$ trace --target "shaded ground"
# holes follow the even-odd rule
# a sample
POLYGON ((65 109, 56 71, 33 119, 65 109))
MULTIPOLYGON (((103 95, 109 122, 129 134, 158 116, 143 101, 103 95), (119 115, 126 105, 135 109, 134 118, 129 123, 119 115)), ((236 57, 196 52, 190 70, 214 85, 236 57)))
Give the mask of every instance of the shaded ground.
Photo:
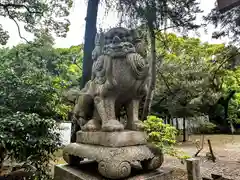
MULTIPOLYGON (((240 179, 240 135, 205 135, 204 148, 199 155, 201 166, 201 173, 203 177, 209 177, 213 172, 227 178, 236 180, 240 179), (206 153, 209 152, 207 141, 207 139, 210 139, 213 148, 214 154, 217 158, 215 163, 214 163, 206 158, 206 153)), ((174 173, 174 180, 187 180, 186 169, 186 165, 181 163, 178 159, 169 156, 165 156, 165 161, 163 167, 170 168, 174 170, 173 175, 174 173)), ((195 142, 200 140, 201 136, 194 135, 190 137, 190 141, 186 143, 180 144, 176 147, 185 152, 190 156, 192 156, 197 152, 195 142)), ((61 165, 65 161, 60 157, 56 163, 61 165)), ((60 156, 60 153, 57 153, 56 156, 60 156)))

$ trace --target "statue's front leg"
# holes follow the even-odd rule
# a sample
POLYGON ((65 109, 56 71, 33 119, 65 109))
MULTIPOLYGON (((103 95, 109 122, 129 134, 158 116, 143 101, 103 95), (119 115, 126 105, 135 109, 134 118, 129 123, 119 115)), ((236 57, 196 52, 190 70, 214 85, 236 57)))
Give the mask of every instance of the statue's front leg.
POLYGON ((115 98, 113 97, 102 97, 98 96, 96 97, 95 97, 94 101, 100 117, 102 121, 102 131, 106 131, 110 132, 115 131, 120 131, 124 129, 123 123, 122 125, 116 118, 115 109, 115 98))
POLYGON ((140 121, 138 117, 139 117, 139 100, 133 99, 127 106, 127 117, 128 115, 127 129, 135 130, 138 131, 142 131, 144 128, 142 121, 140 121))

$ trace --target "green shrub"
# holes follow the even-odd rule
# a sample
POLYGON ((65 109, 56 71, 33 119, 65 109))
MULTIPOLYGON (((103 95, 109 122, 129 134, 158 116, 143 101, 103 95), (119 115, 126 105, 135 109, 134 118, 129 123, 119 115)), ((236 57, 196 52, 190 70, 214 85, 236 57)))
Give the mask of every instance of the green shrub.
POLYGON ((50 171, 50 162, 53 156, 52 155, 60 146, 60 134, 55 132, 59 129, 55 121, 51 119, 42 119, 36 114, 27 114, 19 112, 14 114, 0 118, 0 149, 2 149, 0 157, 3 157, 0 165, 2 165, 3 161, 7 161, 19 163, 25 166, 32 167, 31 170, 35 169, 34 170, 34 180, 46 180, 51 178, 50 171))
POLYGON ((145 130, 148 135, 148 142, 153 144, 157 147, 161 149, 163 152, 163 153, 176 157, 180 159, 185 159, 190 157, 183 152, 178 151, 174 146, 175 144, 176 146, 176 137, 178 132, 176 128, 175 127, 168 124, 164 124, 164 121, 161 119, 155 116, 148 116, 147 120, 144 121, 145 130))
POLYGON ((207 121, 205 122, 201 124, 200 123, 199 132, 204 134, 205 133, 209 134, 207 133, 213 133, 215 128, 216 128, 216 125, 213 123, 207 121))
POLYGON ((176 128, 168 124, 164 124, 163 120, 155 116, 148 116, 147 120, 145 122, 144 120, 145 130, 148 135, 148 141, 149 141, 154 144, 161 148, 162 148, 173 145, 176 143, 176 138, 177 132, 176 128))

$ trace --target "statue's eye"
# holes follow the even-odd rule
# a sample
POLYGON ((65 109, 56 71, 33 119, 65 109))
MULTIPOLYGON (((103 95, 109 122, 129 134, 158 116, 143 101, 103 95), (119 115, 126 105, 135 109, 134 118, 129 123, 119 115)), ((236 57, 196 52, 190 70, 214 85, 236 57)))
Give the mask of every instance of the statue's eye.
POLYGON ((129 49, 130 48, 133 48, 133 45, 132 44, 128 44, 129 49))

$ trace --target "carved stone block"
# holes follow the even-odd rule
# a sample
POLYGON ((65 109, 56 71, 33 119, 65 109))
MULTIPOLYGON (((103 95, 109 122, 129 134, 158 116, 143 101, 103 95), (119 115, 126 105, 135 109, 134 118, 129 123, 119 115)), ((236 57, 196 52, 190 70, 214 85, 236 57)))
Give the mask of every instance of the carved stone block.
POLYGON ((158 168, 162 165, 163 161, 163 154, 160 152, 157 153, 153 151, 146 145, 130 146, 113 148, 115 147, 106 147, 97 145, 93 145, 76 143, 72 143, 64 148, 63 153, 63 157, 66 162, 71 165, 78 165, 83 158, 85 158, 96 161, 98 164, 98 170, 100 174, 107 178, 114 179, 124 178, 128 177, 131 173, 132 168, 147 170, 153 170, 158 168))
MULTIPOLYGON (((79 167, 74 167, 67 165, 56 165, 54 169, 54 180, 107 180, 107 179, 103 177, 97 172, 96 167, 97 169, 97 165, 96 163, 88 162, 84 162, 84 163, 78 166, 79 167)), ((157 169, 157 170, 150 172, 145 172, 139 171, 131 174, 129 178, 123 178, 126 180, 172 180, 172 171, 168 169, 157 169)))
POLYGON ((107 147, 120 147, 138 145, 143 145, 147 143, 147 139, 146 141, 147 136, 146 133, 139 131, 132 131, 112 132, 103 132, 99 131, 95 132, 88 132, 80 131, 78 132, 77 133, 77 143, 89 144, 106 146, 107 147))

